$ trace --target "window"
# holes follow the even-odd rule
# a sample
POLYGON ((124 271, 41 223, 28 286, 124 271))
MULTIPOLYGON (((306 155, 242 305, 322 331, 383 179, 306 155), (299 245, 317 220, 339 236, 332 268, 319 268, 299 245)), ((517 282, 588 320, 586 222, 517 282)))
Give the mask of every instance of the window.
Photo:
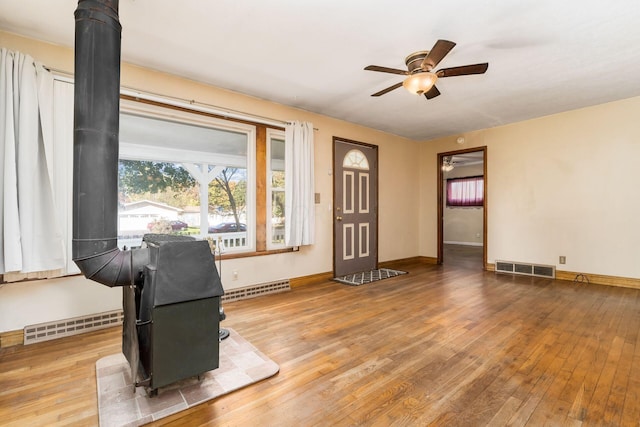
POLYGON ((446 203, 447 207, 482 207, 484 204, 484 181, 483 176, 476 176, 472 177, 457 178, 447 179, 447 193, 446 203))
POLYGON ((363 152, 357 149, 351 149, 345 156, 343 160, 343 167, 348 168, 360 169, 365 170, 369 170, 369 166, 368 161, 366 157, 363 152))
POLYGON ((269 176, 267 180, 268 187, 267 194, 267 211, 269 214, 269 221, 267 227, 267 248, 272 249, 285 247, 285 161, 285 149, 284 132, 279 131, 269 130, 267 133, 267 144, 268 172, 269 176))
MULTIPOLYGON (((279 240, 277 226, 271 230, 271 245, 255 236, 266 236, 266 224, 284 224, 284 213, 275 208, 266 209, 267 168, 283 176, 273 178, 272 192, 277 204, 284 196, 278 183, 283 180, 284 151, 275 148, 272 167, 267 164, 265 135, 271 130, 264 125, 240 121, 223 120, 206 113, 190 112, 187 107, 162 107, 159 102, 134 101, 132 97, 124 96, 121 103, 119 176, 127 176, 128 184, 121 180, 119 190, 118 239, 119 247, 133 248, 141 244, 142 235, 153 229, 175 234, 184 234, 223 240, 227 247, 226 254, 232 256, 236 253, 268 253, 270 249, 289 250, 279 240), (222 186, 226 183, 233 196, 238 221, 227 192, 222 186), (258 216, 257 212, 273 212, 271 222, 264 213, 258 216), (226 227, 218 231, 215 226, 226 227), (148 189, 141 189, 144 182, 148 189), (130 186, 138 186, 134 192, 130 186), (262 170, 260 177, 256 170, 262 170)), ((54 83, 54 105, 53 184, 56 209, 59 218, 64 219, 61 224, 67 262, 62 274, 76 274, 80 272, 71 255, 72 240, 73 136, 73 114, 74 88, 72 79, 56 76, 54 83)), ((284 143, 284 133, 273 129, 274 147, 284 143)), ((7 277, 0 275, 0 281, 7 277)))
POLYGON ((144 234, 148 232, 191 235, 210 238, 225 247, 225 253, 255 251, 256 247, 256 179, 255 174, 256 130, 255 126, 221 120, 196 114, 127 101, 123 101, 120 124, 119 198, 118 233, 119 247, 138 247, 144 234))

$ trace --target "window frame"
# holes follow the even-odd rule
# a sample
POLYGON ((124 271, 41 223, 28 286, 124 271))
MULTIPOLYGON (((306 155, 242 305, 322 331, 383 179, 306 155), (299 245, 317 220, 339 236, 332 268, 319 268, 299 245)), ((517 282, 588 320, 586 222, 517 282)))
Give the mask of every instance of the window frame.
MULTIPOLYGON (((253 233, 251 238, 253 245, 251 249, 244 248, 238 251, 228 251, 222 255, 222 259, 239 258, 297 251, 294 247, 269 245, 267 237, 270 220, 270 210, 267 210, 267 186, 270 177, 268 171, 269 156, 267 156, 268 142, 267 134, 281 134, 284 140, 284 127, 261 123, 235 118, 224 117, 201 108, 195 109, 172 104, 169 99, 166 103, 156 99, 147 99, 142 96, 132 96, 128 94, 121 94, 121 112, 146 115, 147 112, 160 111, 170 120, 174 120, 179 113, 186 113, 191 119, 193 124, 209 127, 211 123, 216 123, 213 127, 236 132, 240 130, 251 130, 250 154, 247 154, 247 180, 250 174, 253 178, 252 191, 247 193, 247 199, 253 200, 251 213, 247 206, 247 216, 252 215, 254 221, 252 225, 247 224, 247 233, 253 233)), ((125 155, 136 155, 135 151, 129 147, 130 151, 124 150, 125 155)), ((174 156, 170 161, 176 161, 174 156)))
MULTIPOLYGON (((189 170, 184 164, 190 164, 198 167, 203 171, 210 166, 219 165, 246 168, 247 173, 246 216, 247 234, 245 246, 226 248, 226 252, 254 252, 256 248, 256 177, 256 127, 245 123, 230 122, 212 117, 201 116, 195 112, 180 110, 174 110, 169 107, 137 103, 136 101, 122 99, 120 105, 120 114, 129 114, 208 128, 245 134, 247 139, 247 145, 246 164, 231 156, 226 156, 210 152, 144 145, 140 145, 124 141, 119 141, 119 160, 155 161, 177 163, 189 170)), ((199 238, 205 238, 210 234, 204 233, 205 227, 202 223, 199 238)), ((201 210, 207 205, 201 201, 201 210)), ((209 225, 207 221, 207 230, 209 225)))

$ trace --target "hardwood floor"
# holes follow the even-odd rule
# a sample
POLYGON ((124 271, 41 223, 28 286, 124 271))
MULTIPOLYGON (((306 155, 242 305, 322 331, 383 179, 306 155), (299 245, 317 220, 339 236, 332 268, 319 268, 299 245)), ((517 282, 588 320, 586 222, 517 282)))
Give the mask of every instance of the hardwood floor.
MULTIPOLYGON (((231 327, 280 365, 279 375, 160 421, 156 425, 276 426, 411 425, 460 426, 508 425, 639 426, 640 414, 640 290, 504 275, 447 265, 441 266, 412 264, 404 267, 409 274, 354 288, 333 282, 296 287, 290 292, 224 304, 228 316, 222 325, 231 327)), ((98 358, 120 351, 120 328, 23 347, 10 348, 0 351, 0 424, 5 425, 98 425, 94 365, 98 358)))
POLYGON ((453 267, 465 269, 483 270, 483 248, 480 246, 475 246, 451 244, 443 244, 443 264, 448 267, 453 267))

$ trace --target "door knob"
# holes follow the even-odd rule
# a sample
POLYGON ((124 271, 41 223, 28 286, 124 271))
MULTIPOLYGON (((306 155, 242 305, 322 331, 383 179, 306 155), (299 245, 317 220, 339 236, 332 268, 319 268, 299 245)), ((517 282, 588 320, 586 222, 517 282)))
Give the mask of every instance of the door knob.
POLYGON ((337 216, 336 219, 337 221, 341 221, 342 219, 342 217, 341 216, 337 216))

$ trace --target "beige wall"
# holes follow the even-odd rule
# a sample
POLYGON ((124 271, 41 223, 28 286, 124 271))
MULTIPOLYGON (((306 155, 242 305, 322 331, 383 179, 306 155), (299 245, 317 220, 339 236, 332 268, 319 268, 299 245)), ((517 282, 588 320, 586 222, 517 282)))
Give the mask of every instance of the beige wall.
POLYGON ((452 178, 479 176, 483 175, 483 164, 463 166, 456 166, 452 171, 443 173, 443 204, 444 208, 443 213, 443 238, 445 243, 452 243, 474 245, 481 246, 483 242, 482 238, 483 234, 483 208, 464 208, 456 207, 452 208, 446 207, 446 180, 452 178))
MULTIPOLYGON (((379 262, 417 256, 418 244, 415 232, 418 228, 418 200, 415 190, 419 168, 419 144, 413 141, 339 120, 265 101, 169 75, 125 64, 122 68, 121 85, 143 91, 187 99, 284 121, 299 120, 312 122, 318 130, 315 134, 315 189, 321 196, 321 203, 316 206, 316 245, 302 248, 299 252, 222 261, 222 279, 225 290, 282 279, 298 277, 333 271, 332 208, 332 136, 379 145, 379 262), (238 270, 238 281, 231 280, 231 273, 238 270)), ((0 332, 19 329, 30 324, 66 318, 120 308, 120 289, 108 289, 84 279, 76 278, 2 285, 0 289, 0 332), (77 286, 81 282, 86 285, 80 297, 77 286)), ((49 67, 69 71, 73 71, 73 50, 0 32, 0 47, 29 54, 49 67)))
POLYGON ((488 215, 488 261, 505 260, 557 265, 559 255, 567 256, 567 262, 561 270, 635 278, 640 278, 640 226, 640 192, 637 187, 640 180, 640 97, 629 99, 465 134, 466 142, 462 148, 455 142, 457 135, 422 143, 420 150, 421 163, 426 166, 420 171, 422 195, 420 206, 420 256, 436 256, 436 171, 437 153, 487 145, 488 215))

